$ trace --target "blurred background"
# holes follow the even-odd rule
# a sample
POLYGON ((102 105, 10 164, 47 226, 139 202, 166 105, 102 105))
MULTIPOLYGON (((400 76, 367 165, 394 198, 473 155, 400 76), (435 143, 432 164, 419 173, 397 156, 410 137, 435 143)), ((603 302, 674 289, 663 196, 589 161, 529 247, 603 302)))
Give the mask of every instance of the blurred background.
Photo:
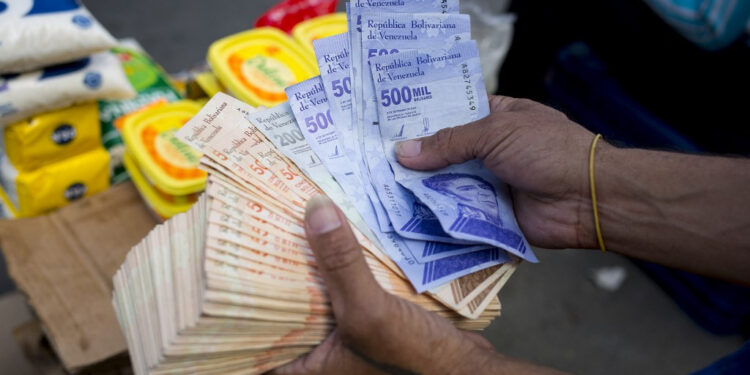
MULTIPOLYGON (((699 153, 746 155, 750 154, 750 128, 747 114, 750 58, 748 2, 742 2, 722 19, 672 11, 660 0, 587 0, 564 2, 550 0, 476 1, 462 0, 462 11, 472 14, 473 35, 479 41, 487 89, 503 95, 529 98, 554 106, 591 130, 624 147, 644 147, 699 153)), ((538 250, 540 264, 523 264, 501 292, 502 314, 483 334, 502 353, 576 373, 641 374, 683 374, 693 372, 738 349, 750 332, 750 294, 747 289, 611 254, 579 250, 538 250)), ((165 103, 182 96, 199 101, 224 87, 221 77, 213 76, 206 60, 210 44, 219 39, 255 27, 264 14, 278 1, 148 1, 84 0, 84 5, 115 38, 129 38, 127 50, 116 51, 122 62, 144 59, 173 87, 158 92, 165 103)), ((3 263, 0 272, 0 367, 11 374, 62 373, 62 369, 29 300, 29 291, 18 291, 3 263)), ((128 165, 121 165, 128 139, 107 138, 107 131, 122 132, 115 118, 102 119, 101 146, 109 151, 104 182, 92 175, 87 197, 127 179, 128 165)), ((17 214, 30 217, 49 212, 67 203, 24 202, 19 176, 48 166, 25 166, 21 155, 14 160, 17 214)), ((158 219, 166 218, 183 208, 144 197, 158 219)), ((159 192, 190 202, 201 189, 169 195, 169 186, 155 186, 159 192)), ((124 106, 116 99, 102 98, 97 108, 124 106)), ((4 253, 8 251, 7 239, 0 238, 4 253)), ((152 93, 153 83, 137 94, 152 93)), ((283 28, 299 21, 286 19, 283 28)), ((95 160, 91 150, 85 150, 86 157, 95 160)), ((80 154, 53 161, 58 164, 80 154)), ((64 171, 81 169, 77 163, 64 171)), ((343 1, 335 9, 343 12, 343 1)))

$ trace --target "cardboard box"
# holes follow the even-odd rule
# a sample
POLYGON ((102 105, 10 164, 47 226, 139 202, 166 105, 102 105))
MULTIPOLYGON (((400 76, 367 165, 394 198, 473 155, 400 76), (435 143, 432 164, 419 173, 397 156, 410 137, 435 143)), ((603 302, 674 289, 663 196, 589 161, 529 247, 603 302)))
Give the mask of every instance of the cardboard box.
POLYGON ((15 220, 0 220, 0 246, 5 256, 11 277, 21 291, 25 293, 38 316, 52 345, 68 371, 74 372, 125 352, 127 347, 111 304, 112 277, 131 247, 143 238, 157 224, 132 184, 128 182, 114 187, 100 194, 78 201, 51 214, 35 218, 15 220))
MULTIPOLYGON (((57 356, 54 352, 45 334, 41 322, 37 319, 33 319, 16 327, 13 331, 13 335, 17 343, 21 349, 25 358, 39 375, 64 375, 68 374, 57 356)), ((133 374, 128 355, 125 353, 121 354, 85 368, 79 371, 77 375, 126 375, 133 374)))

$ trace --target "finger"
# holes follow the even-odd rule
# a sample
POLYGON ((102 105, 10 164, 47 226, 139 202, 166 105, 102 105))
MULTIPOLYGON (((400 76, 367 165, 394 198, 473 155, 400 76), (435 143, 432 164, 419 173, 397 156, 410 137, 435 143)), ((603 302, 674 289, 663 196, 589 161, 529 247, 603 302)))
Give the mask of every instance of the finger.
POLYGON ((330 199, 322 195, 317 195, 308 201, 305 216, 305 228, 308 240, 313 251, 320 271, 329 293, 335 314, 340 323, 344 319, 346 314, 356 315, 381 299, 384 292, 376 282, 364 258, 360 245, 356 239, 343 214, 330 199))
MULTIPOLYGON (((302 356, 287 364, 267 372, 268 375, 282 375, 323 374, 326 359, 333 355, 337 357, 335 347, 338 340, 334 330, 323 342, 310 352, 302 356)), ((335 358, 336 362, 340 362, 341 358, 335 358)))
POLYGON ((418 139, 403 141, 396 144, 395 150, 398 161, 404 166, 412 169, 423 170, 438 169, 453 164, 461 163, 476 158, 481 158, 481 145, 487 134, 489 122, 484 119, 457 127, 443 129, 430 136, 418 139))
POLYGON ((494 348, 490 342, 485 338, 477 333, 473 332, 465 331, 461 332, 470 340, 479 347, 483 349, 490 350, 494 350, 494 348))
POLYGON ((513 107, 520 99, 512 97, 495 95, 489 97, 490 112, 504 111, 508 111, 513 110, 513 107))
POLYGON ((265 373, 271 375, 346 375, 350 374, 369 375, 380 375, 384 373, 369 364, 343 345, 337 330, 334 330, 322 343, 310 352, 303 356, 298 358, 287 364, 265 373))
POLYGON ((503 96, 490 96, 489 101, 490 111, 495 114, 465 125, 443 129, 432 135, 424 138, 404 141, 396 144, 395 150, 398 161, 405 167, 418 170, 425 170, 436 169, 474 159, 484 159, 491 151, 494 140, 503 140, 512 128, 497 125, 504 117, 498 113, 522 110, 523 108, 537 106, 546 107, 533 101, 503 96))

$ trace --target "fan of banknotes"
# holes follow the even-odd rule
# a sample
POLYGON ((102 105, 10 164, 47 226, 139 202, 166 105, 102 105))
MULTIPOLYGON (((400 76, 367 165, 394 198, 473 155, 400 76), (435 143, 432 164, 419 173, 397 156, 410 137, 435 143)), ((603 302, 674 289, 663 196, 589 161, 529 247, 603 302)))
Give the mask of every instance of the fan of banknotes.
POLYGON ((461 329, 482 330, 501 312, 497 294, 522 260, 537 261, 515 220, 507 188, 476 160, 425 173, 406 169, 395 160, 395 142, 426 136, 443 129, 479 119, 490 113, 475 41, 471 41, 469 17, 458 13, 458 1, 383 2, 380 7, 362 1, 347 7, 350 32, 314 41, 314 47, 321 75, 286 88, 288 101, 269 109, 255 108, 228 95, 218 93, 176 135, 203 153, 199 166, 208 173, 206 190, 192 209, 158 226, 131 251, 114 278, 113 304, 126 337, 135 373, 261 373, 299 357, 319 344, 336 324, 302 224, 306 201, 317 194, 325 194, 338 204, 349 220, 375 278, 385 290, 449 319, 461 329))

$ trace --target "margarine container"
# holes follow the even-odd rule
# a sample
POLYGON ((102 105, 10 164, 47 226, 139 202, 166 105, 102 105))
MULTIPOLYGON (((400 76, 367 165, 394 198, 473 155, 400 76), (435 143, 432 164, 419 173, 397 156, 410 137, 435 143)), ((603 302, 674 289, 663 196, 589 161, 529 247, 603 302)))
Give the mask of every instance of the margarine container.
POLYGON ((165 194, 156 189, 146 178, 139 167, 135 163, 129 152, 126 152, 123 157, 123 163, 130 176, 131 180, 152 212, 156 215, 158 219, 162 222, 175 215, 187 211, 191 207, 196 199, 175 199, 175 197, 165 194))
POLYGON ((72 201, 104 191, 109 187, 109 154, 100 146, 93 150, 66 159, 58 162, 46 165, 32 171, 17 171, 14 167, 4 158, 0 167, 4 194, 10 202, 14 216, 23 217, 35 216, 63 206, 72 201))
POLYGON ((100 134, 100 128, 97 103, 91 103, 37 115, 27 120, 6 127, 4 131, 4 141, 6 154, 14 168, 21 171, 28 171, 101 147, 100 134))
POLYGON ((314 57, 315 56, 312 42, 315 40, 347 32, 347 21, 345 13, 334 13, 313 18, 299 23, 293 28, 292 33, 293 38, 310 54, 314 57))
POLYGON ((254 106, 271 107, 286 100, 285 88, 291 85, 317 75, 318 70, 315 58, 291 38, 278 29, 267 27, 262 27, 225 37, 213 43, 209 48, 208 61, 219 80, 234 96, 254 106))
POLYGON ((128 160, 125 166, 143 197, 156 213, 163 218, 168 218, 177 213, 186 211, 205 187, 206 173, 197 168, 201 154, 177 138, 174 133, 199 111, 201 106, 191 101, 184 100, 158 106, 154 106, 127 117, 123 125, 123 137, 127 151, 125 156, 128 160))

